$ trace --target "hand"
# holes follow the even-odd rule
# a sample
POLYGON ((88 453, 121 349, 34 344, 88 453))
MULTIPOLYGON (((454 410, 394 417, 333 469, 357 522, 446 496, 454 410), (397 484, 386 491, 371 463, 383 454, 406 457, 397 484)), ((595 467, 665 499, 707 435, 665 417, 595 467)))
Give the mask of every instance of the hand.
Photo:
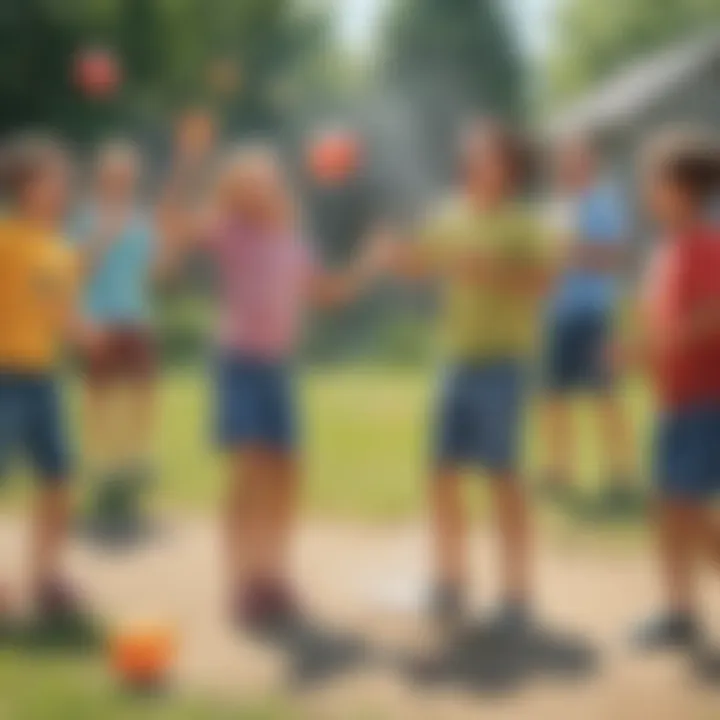
POLYGON ((400 251, 399 244, 393 240, 389 232, 382 230, 373 233, 364 244, 358 263, 358 269, 364 277, 372 279, 389 271, 394 266, 396 257, 400 251))
POLYGON ((80 349, 85 353, 89 355, 96 354, 104 345, 106 334, 104 330, 93 323, 86 321, 78 321, 75 327, 75 342, 80 349))

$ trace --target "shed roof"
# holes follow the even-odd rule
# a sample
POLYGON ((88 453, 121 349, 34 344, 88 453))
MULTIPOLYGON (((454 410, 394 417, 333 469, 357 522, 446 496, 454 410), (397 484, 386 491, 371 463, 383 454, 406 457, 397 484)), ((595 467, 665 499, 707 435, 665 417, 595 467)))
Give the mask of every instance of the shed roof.
POLYGON ((579 133, 609 131, 629 122, 655 103, 693 77, 720 58, 720 33, 716 32, 671 48, 638 61, 601 84, 597 89, 563 110, 550 120, 547 130, 551 136, 579 133))

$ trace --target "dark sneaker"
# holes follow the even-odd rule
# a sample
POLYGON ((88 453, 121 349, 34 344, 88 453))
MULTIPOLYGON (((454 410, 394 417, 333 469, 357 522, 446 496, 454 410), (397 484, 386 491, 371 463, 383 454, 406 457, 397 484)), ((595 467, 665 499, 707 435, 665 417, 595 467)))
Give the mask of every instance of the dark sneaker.
POLYGON ((464 614, 464 590, 461 584, 447 583, 438 583, 432 590, 430 601, 430 613, 435 621, 445 626, 456 624, 461 620, 464 614))
POLYGON ((58 579, 54 579, 43 583, 36 591, 36 604, 38 613, 46 620, 53 621, 80 620, 86 616, 85 608, 76 591, 68 584, 58 579))
POLYGON ((233 604, 233 614, 235 623, 242 628, 259 631, 276 629, 289 626, 297 622, 301 616, 299 605, 294 594, 285 584, 278 582, 256 582, 245 588, 237 594, 233 604))
POLYGON ((501 607, 491 623, 491 627, 493 631, 503 636, 514 637, 523 637, 529 634, 532 626, 532 616, 527 603, 518 601, 507 601, 501 607))
POLYGON ((720 684, 720 651, 716 648, 711 647, 704 644, 700 647, 696 648, 691 657, 692 669, 695 676, 701 681, 715 686, 720 684))
POLYGON ((640 625, 633 631, 631 639, 633 645, 636 649, 649 652, 674 649, 691 648, 696 644, 700 636, 700 630, 695 618, 691 615, 680 613, 672 613, 649 619, 640 625))

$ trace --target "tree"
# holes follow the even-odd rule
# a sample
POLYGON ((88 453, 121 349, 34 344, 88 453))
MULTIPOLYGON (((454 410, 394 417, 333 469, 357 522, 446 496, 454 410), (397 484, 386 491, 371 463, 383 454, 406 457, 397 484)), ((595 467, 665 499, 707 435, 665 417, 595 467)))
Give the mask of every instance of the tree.
POLYGON ((523 66, 517 44, 498 0, 398 0, 391 11, 384 38, 385 58, 388 69, 401 83, 416 83, 426 77, 440 83, 450 83, 461 101, 500 115, 517 115, 522 106, 523 92, 523 66))
POLYGON ((28 124, 52 125, 87 137, 93 127, 122 126, 132 122, 138 113, 160 115, 175 103, 220 100, 238 126, 265 126, 279 116, 275 87, 300 70, 326 45, 322 39, 329 25, 323 12, 302 9, 298 0, 97 0, 1 0, 0 19, 0 132, 28 124), (115 98, 101 102, 86 100, 72 83, 72 61, 78 49, 93 44, 107 45, 118 54, 124 73, 123 87, 115 98), (238 67, 238 88, 220 97, 212 96, 208 69, 220 58, 238 67))
POLYGON ((568 99, 615 71, 628 62, 717 26, 720 21, 720 0, 644 0, 564 0, 560 6, 557 17, 556 51, 551 55, 549 62, 549 75, 551 95, 554 99, 568 99))

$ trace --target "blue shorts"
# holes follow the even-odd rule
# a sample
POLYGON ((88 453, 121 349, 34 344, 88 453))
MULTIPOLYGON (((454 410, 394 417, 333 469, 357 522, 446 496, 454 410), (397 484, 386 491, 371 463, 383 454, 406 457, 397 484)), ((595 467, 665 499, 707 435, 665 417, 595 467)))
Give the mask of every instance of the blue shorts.
POLYGON ((655 436, 654 463, 655 478, 661 493, 670 498, 697 500, 710 498, 720 492, 720 403, 671 411, 663 416, 658 423, 655 436))
POLYGON ((577 391, 603 392, 612 389, 613 379, 606 360, 606 349, 611 329, 611 320, 608 313, 600 311, 587 311, 557 316, 549 320, 544 367, 544 385, 549 392, 559 394, 577 391))
POLYGON ((65 436, 60 394, 56 381, 51 375, 8 372, 0 372, 0 474, 4 474, 16 458, 29 462, 41 482, 51 484, 65 482, 70 472, 69 452, 65 436))
POLYGON ((216 375, 216 433, 219 444, 225 451, 251 444, 257 444, 271 449, 290 450, 295 447, 295 405, 292 379, 290 369, 283 363, 276 363, 235 355, 222 355, 218 361, 216 375))
POLYGON ((513 361, 497 361, 477 364, 461 364, 448 368, 442 384, 436 419, 436 452, 435 461, 438 466, 465 466, 478 467, 494 473, 512 474, 517 472, 525 396, 525 374, 523 364, 513 361))

